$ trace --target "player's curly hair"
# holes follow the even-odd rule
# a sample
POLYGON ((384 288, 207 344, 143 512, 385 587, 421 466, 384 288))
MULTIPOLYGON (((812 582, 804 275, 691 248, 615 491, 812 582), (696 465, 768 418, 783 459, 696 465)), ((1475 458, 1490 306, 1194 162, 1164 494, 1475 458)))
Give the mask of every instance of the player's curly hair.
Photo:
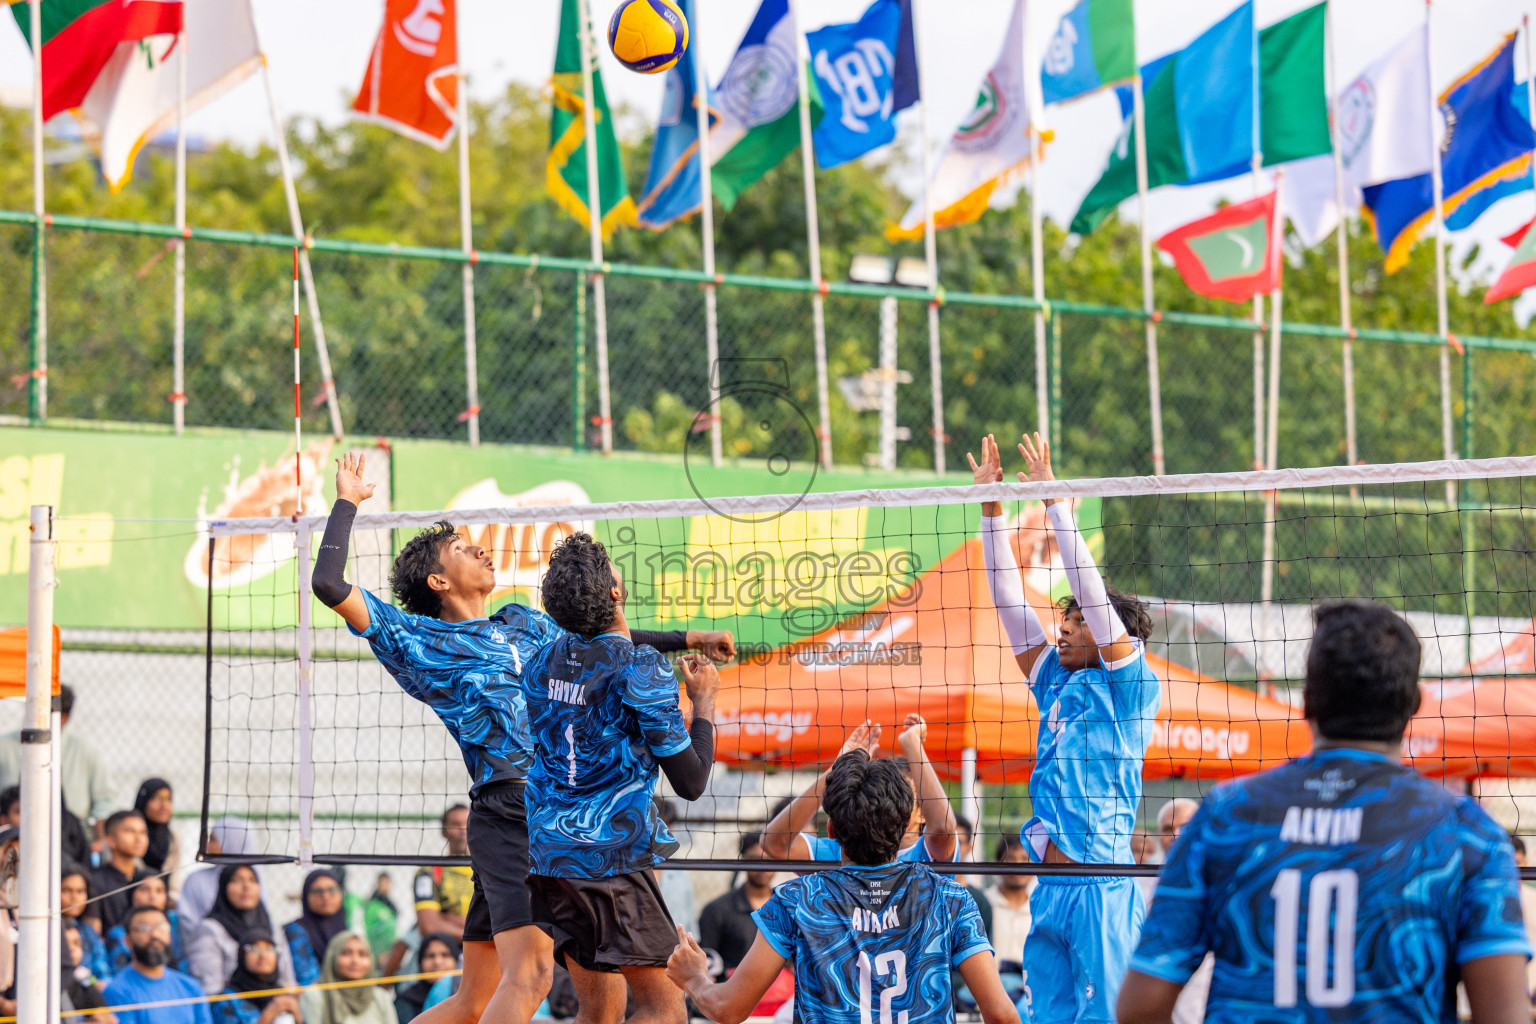
POLYGON ((1410 625, 1389 606, 1369 601, 1345 600, 1321 604, 1314 609, 1314 631, 1307 658, 1303 698, 1304 714, 1325 738, 1338 741, 1357 740, 1395 743, 1400 741, 1422 701, 1419 677, 1423 646, 1410 625))
POLYGON ((586 533, 578 531, 554 546, 542 587, 545 610, 561 628, 590 639, 610 629, 618 615, 610 594, 613 584, 610 561, 604 546, 586 533))
POLYGON ((911 817, 915 799, 907 774, 890 759, 871 760, 866 751, 856 750, 839 756, 828 775, 821 803, 831 819, 832 833, 851 862, 865 866, 874 866, 890 862, 896 857, 911 817))
MULTIPOLYGON (((1130 637, 1144 641, 1149 640, 1153 630, 1153 621, 1146 603, 1131 595, 1125 593, 1106 583, 1105 590, 1111 605, 1130 637)), ((1064 616, 1081 607, 1075 596, 1069 595, 1057 602, 1059 608, 1064 616)), ((1113 638, 1094 637, 1095 642, 1102 644, 1110 642, 1113 638)))
POLYGON ((439 619, 442 611, 441 595, 428 584, 428 576, 442 572, 441 551, 444 544, 453 540, 457 535, 455 527, 447 521, 440 521, 423 530, 406 543, 393 563, 390 574, 390 587, 399 605, 408 613, 439 619))

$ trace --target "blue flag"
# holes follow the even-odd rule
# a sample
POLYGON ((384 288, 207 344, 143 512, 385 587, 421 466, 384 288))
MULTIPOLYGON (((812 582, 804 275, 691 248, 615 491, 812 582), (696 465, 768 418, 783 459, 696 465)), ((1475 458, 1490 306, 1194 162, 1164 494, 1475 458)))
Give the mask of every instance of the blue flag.
MULTIPOLYGON (((1449 129, 1441 149, 1444 206, 1447 228, 1466 227, 1497 198, 1529 185, 1530 151, 1536 147, 1536 136, 1515 100, 1514 53, 1515 33, 1510 33, 1496 50, 1449 86, 1438 99, 1449 129), (1517 189, 1507 187, 1524 179, 1517 189)), ((1406 264, 1409 252, 1433 217, 1432 177, 1425 174, 1364 188, 1364 204, 1374 224, 1377 240, 1387 254, 1385 268, 1390 274, 1406 264)))
MULTIPOLYGON (((694 54, 695 47, 690 45, 674 67, 667 72, 664 81, 665 91, 647 179, 637 213, 637 222, 644 227, 661 230, 699 210, 702 204, 702 193, 697 124, 694 54)), ((694 25, 694 0, 679 0, 685 19, 694 25)))
POLYGON ((911 0, 876 0, 857 23, 828 26, 807 34, 813 69, 819 82, 825 113, 813 136, 818 164, 823 169, 840 166, 896 139, 895 114, 920 100, 911 6, 911 0))
POLYGON ((1189 173, 1188 184, 1220 180, 1246 172, 1259 145, 1258 97, 1259 83, 1258 39, 1251 0, 1190 43, 1179 55, 1174 81, 1179 135, 1189 173))
MULTIPOLYGON (((1454 213, 1447 212, 1446 223, 1448 230, 1461 230, 1471 226, 1479 216, 1495 203, 1508 196, 1530 190, 1532 186, 1531 174, 1527 171, 1510 178, 1504 178, 1465 200, 1454 213)), ((1512 100, 1521 120, 1530 124, 1529 99, 1525 83, 1517 83, 1512 94, 1512 100)))
POLYGON ((1051 104, 1070 100, 1132 77, 1135 72, 1135 38, 1133 0, 1081 0, 1061 20, 1042 60, 1042 97, 1044 103, 1051 104))

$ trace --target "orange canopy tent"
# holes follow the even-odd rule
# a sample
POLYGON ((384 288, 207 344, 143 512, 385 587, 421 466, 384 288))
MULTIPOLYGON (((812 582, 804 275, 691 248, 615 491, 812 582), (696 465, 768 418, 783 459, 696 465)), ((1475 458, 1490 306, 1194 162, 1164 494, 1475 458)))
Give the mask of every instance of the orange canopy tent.
MULTIPOLYGON (((26 673, 26 628, 0 629, 0 697, 25 697, 26 673)), ((55 624, 53 631, 51 693, 59 694, 59 666, 60 636, 59 627, 55 624)))
MULTIPOLYGON (((927 749, 940 775, 959 779, 963 762, 974 755, 977 780, 994 784, 1026 781, 1032 769, 1040 715, 1005 637, 989 593, 979 540, 972 537, 900 594, 811 637, 748 659, 724 671, 717 701, 717 759, 736 764, 815 765, 833 761, 849 730, 868 718, 883 725, 882 747, 891 748, 903 716, 915 710, 929 722, 927 749)), ((1282 763, 1310 749, 1310 732, 1294 708, 1151 656, 1150 665, 1162 683, 1162 698, 1144 765, 1147 778, 1226 778, 1282 763)), ((1057 618, 1039 570, 1049 568, 1053 545, 1038 506, 1034 519, 1012 535, 1020 551, 1027 598, 1051 631, 1057 618)))
POLYGON ((1485 776, 1536 776, 1536 677, 1536 622, 1520 632, 1507 635, 1503 648, 1470 664, 1463 678, 1426 681, 1421 708, 1411 725, 1405 745, 1410 764, 1425 774, 1458 778, 1485 776))

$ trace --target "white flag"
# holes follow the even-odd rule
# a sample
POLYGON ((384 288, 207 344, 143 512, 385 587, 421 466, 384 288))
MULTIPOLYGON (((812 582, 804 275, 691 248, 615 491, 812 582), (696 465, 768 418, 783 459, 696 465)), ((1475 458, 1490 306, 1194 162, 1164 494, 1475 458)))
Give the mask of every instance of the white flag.
MULTIPOLYGON (((1027 96, 1025 85, 1027 73, 1024 63, 1025 0, 1016 1, 1000 55, 980 84, 976 106, 954 133, 935 170, 929 193, 934 204, 937 229, 976 221, 985 211, 995 190, 1028 165, 1031 157, 1031 130, 1037 98, 1027 96)), ((926 210, 921 197, 908 210, 897 229, 886 232, 893 237, 922 237, 926 210)))
POLYGON ((145 142, 176 124, 179 64, 187 59, 187 113, 199 109, 256 71, 262 61, 248 0, 186 0, 184 8, 185 54, 174 36, 156 36, 142 41, 120 43, 77 111, 84 134, 98 147, 103 175, 114 193, 128 182, 137 152, 145 142))
MULTIPOLYGON (((1340 91, 1335 101, 1336 135, 1345 180, 1344 197, 1348 209, 1361 206, 1363 187, 1431 173, 1433 154, 1427 126, 1432 115, 1431 94, 1426 61, 1428 39, 1426 26, 1416 29, 1340 91)), ((1337 225, 1341 213, 1337 204, 1332 156, 1310 158, 1287 167, 1285 207, 1304 243, 1309 247, 1322 241, 1337 225)))

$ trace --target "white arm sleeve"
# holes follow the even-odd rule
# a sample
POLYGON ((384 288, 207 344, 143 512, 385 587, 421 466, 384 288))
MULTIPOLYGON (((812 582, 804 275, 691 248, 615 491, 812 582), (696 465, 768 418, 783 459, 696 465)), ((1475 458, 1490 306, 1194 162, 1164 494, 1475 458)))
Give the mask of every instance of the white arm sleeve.
POLYGON ((1109 600, 1103 580, 1072 517, 1067 502, 1061 501, 1049 506, 1047 511, 1073 595, 1081 609, 1083 617, 1097 643, 1103 647, 1129 635, 1109 600))
POLYGON ((981 536, 984 560, 991 595, 1015 655, 1048 644, 1048 639, 1035 612, 1027 603, 1018 567, 1007 530, 1007 516, 989 517, 983 516, 981 520, 981 536))

